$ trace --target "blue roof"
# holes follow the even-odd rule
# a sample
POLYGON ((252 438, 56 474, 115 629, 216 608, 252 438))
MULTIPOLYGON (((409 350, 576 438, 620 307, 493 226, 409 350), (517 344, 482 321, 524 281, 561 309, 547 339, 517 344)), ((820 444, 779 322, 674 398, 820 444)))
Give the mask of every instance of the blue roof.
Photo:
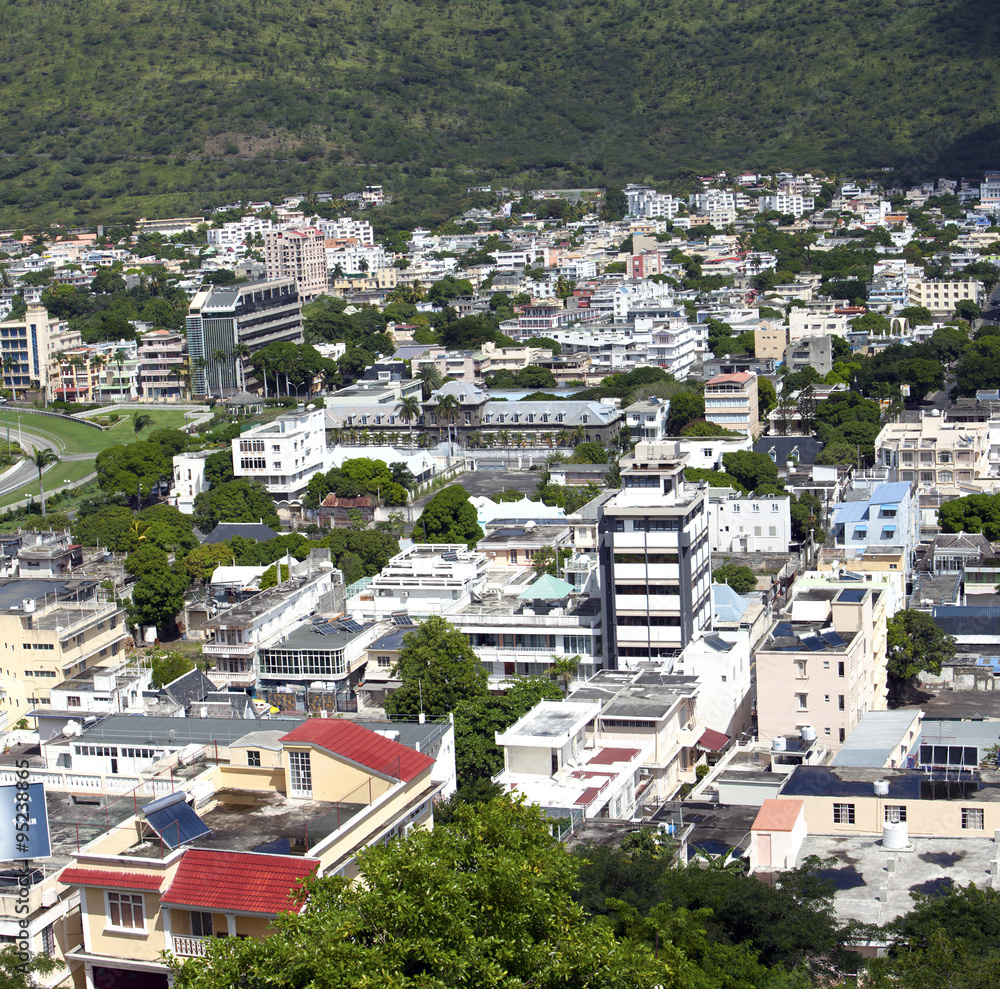
POLYGON ((835 507, 834 524, 846 524, 863 520, 867 517, 869 506, 869 502, 851 502, 833 506, 835 507))
POLYGON ((734 589, 727 584, 712 584, 712 596, 713 612, 715 620, 728 623, 739 622, 747 610, 748 604, 734 589))
POLYGON ((882 483, 877 486, 870 500, 871 504, 898 503, 904 500, 909 494, 911 486, 911 482, 892 482, 888 483, 882 483))

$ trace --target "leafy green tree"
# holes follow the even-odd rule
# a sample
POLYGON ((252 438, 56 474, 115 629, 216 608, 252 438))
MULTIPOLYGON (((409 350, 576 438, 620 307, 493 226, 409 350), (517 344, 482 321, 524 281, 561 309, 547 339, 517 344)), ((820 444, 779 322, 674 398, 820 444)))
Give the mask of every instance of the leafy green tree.
POLYGON ((617 939, 606 925, 593 923, 572 899, 577 883, 576 861, 550 833, 550 824, 538 808, 498 798, 484 805, 460 805, 448 824, 413 831, 395 841, 363 851, 358 856, 361 882, 334 876, 311 879, 296 899, 305 909, 286 911, 274 923, 274 933, 266 938, 208 939, 206 961, 176 967, 174 974, 178 989, 216 989, 237 984, 253 989, 299 989, 306 986, 353 989, 360 978, 369 989, 438 989, 457 985, 562 989, 571 986, 606 989, 657 985, 677 989, 683 984, 674 974, 683 960, 680 951, 665 943, 658 951, 617 939))
POLYGON ((212 487, 209 491, 197 494, 194 504, 194 523, 203 533, 209 533, 221 522, 259 522, 272 527, 278 526, 280 522, 274 503, 261 484, 243 479, 237 479, 212 487))
POLYGON ((234 555, 233 551, 228 543, 223 542, 199 546, 187 553, 183 558, 182 563, 188 575, 192 581, 209 581, 215 569, 219 566, 232 564, 234 555))
POLYGON ((150 496, 154 488, 165 478, 170 476, 171 466, 159 445, 150 442, 139 441, 128 444, 112 446, 98 453, 95 462, 98 483, 102 490, 111 493, 121 493, 130 497, 135 496, 139 505, 150 496))
POLYGON ((165 504, 155 504, 141 511, 136 518, 135 527, 141 543, 145 545, 154 545, 168 552, 184 553, 199 545, 193 534, 194 523, 191 516, 186 515, 173 506, 165 504))
POLYGON ((791 529, 792 539, 801 542, 807 540, 812 529, 815 541, 820 542, 825 541, 826 533, 821 527, 821 523, 823 516, 823 507, 822 502, 818 496, 805 492, 796 498, 792 495, 790 505, 791 529))
POLYGON ((278 568, 280 565, 280 582, 284 582, 288 580, 290 569, 287 563, 276 562, 261 575, 259 587, 262 591, 275 586, 279 583, 278 568))
POLYGON ((966 532, 982 534, 991 541, 1000 540, 1000 495, 981 494, 963 497, 944 502, 938 509, 938 521, 943 532, 950 533, 966 532))
POLYGON ((958 301, 955 307, 955 315, 959 318, 965 320, 970 323, 981 317, 983 311, 981 307, 972 300, 967 299, 958 301))
POLYGON ((666 427, 669 436, 679 436, 684 427, 696 420, 703 420, 705 413, 705 405, 703 393, 691 391, 685 391, 671 397, 666 427))
POLYGON ((188 445, 189 439, 188 435, 181 430, 170 428, 161 428, 150 433, 148 438, 150 442, 160 445, 163 449, 165 456, 170 459, 186 450, 188 445))
POLYGON ((742 485, 734 476, 725 472, 713 470, 709 468, 697 468, 685 467, 684 474, 686 483, 695 484, 704 481, 710 487, 726 487, 731 488, 742 493, 746 493, 746 489, 742 485))
POLYGON ((758 376, 758 401, 760 418, 762 418, 772 409, 777 405, 777 392, 772 382, 767 378, 762 376, 758 376))
POLYGON ((205 478, 210 487, 225 483, 235 479, 231 449, 225 449, 209 455, 205 460, 205 478))
POLYGON ((1000 336, 987 336, 972 341, 964 350, 955 372, 957 390, 961 395, 972 396, 980 389, 991 389, 1000 388, 1000 336))
MULTIPOLYGON (((173 627, 177 616, 184 607, 184 595, 190 582, 187 572, 180 564, 167 565, 166 554, 162 554, 162 563, 155 571, 144 573, 132 588, 132 601, 128 604, 129 617, 134 624, 155 626, 161 633, 173 627)), ((145 570, 149 565, 151 554, 144 552, 141 558, 133 561, 133 566, 140 567, 145 570)), ((139 551, 135 552, 128 559, 136 557, 139 551)))
POLYGON ((920 306, 908 306, 900 310, 897 315, 908 320, 911 327, 927 325, 928 326, 933 325, 933 316, 928 308, 920 306))
POLYGON ((74 540, 82 546, 93 547, 100 546, 115 552, 131 552, 138 545, 138 533, 134 523, 135 518, 131 510, 121 505, 106 505, 93 512, 85 515, 81 514, 73 521, 72 532, 74 540))
POLYGON ((712 579, 713 583, 728 584, 737 594, 745 594, 754 591, 757 585, 757 580, 753 571, 749 567, 728 563, 726 563, 712 571, 712 579))
POLYGON ((608 452, 601 444, 593 442, 585 442, 577 444, 574 448, 572 456, 568 460, 569 463, 587 464, 603 464, 607 463, 609 458, 608 452))
POLYGON ((155 421, 150 415, 143 413, 135 412, 132 417, 132 423, 134 435, 137 439, 142 430, 154 425, 155 421))
POLYGON ((685 437, 693 436, 712 437, 738 436, 741 434, 728 430, 716 423, 710 422, 704 419, 700 419, 691 421, 681 429, 680 436, 685 437))
POLYGON ((467 543, 471 548, 484 536, 479 524, 476 510, 469 500, 468 494, 461 485, 455 484, 442 489, 426 504, 413 529, 412 537, 416 542, 433 543, 467 543))
POLYGON ((534 555, 532 559, 532 568, 537 575, 548 574, 559 577, 564 563, 572 554, 572 550, 568 548, 557 548, 547 545, 540 548, 534 555))
POLYGON ((398 660, 392 674, 401 680, 401 686, 385 699, 385 710, 392 716, 415 717, 422 712, 432 716, 444 715, 453 710, 458 702, 486 696, 488 692, 488 674, 463 633, 442 617, 433 615, 404 637, 398 660))
POLYGON ((887 672, 891 688, 899 689, 912 684, 921 671, 939 674, 944 663, 955 656, 955 639, 941 630, 928 613, 907 609, 896 613, 887 623, 887 672))
POLYGON ((186 657, 180 653, 173 651, 162 651, 158 649, 152 653, 151 660, 152 683, 155 688, 164 686, 194 669, 194 664, 186 657))
POLYGON ((22 957, 16 943, 9 943, 0 948, 0 989, 36 989, 36 986, 45 982, 46 978, 60 966, 57 960, 49 955, 37 953, 22 957))
POLYGON ((742 450, 723 454, 723 463, 725 472, 733 476, 749 492, 759 492, 763 489, 778 489, 782 487, 777 466, 767 454, 742 450))

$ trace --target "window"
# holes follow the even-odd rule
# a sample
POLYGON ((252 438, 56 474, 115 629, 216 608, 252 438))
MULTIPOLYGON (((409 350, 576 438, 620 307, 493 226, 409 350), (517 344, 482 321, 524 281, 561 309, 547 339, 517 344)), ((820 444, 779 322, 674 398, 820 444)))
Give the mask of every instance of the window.
POLYGON ((290 788, 292 797, 312 797, 310 753, 305 751, 290 751, 289 757, 291 784, 290 788))
POLYGON ((838 664, 838 677, 845 677, 845 663, 841 660, 838 664))
POLYGON ((807 701, 808 695, 805 693, 796 693, 795 695, 797 703, 798 710, 806 710, 808 705, 807 706, 807 701))
POLYGON ((965 830, 984 830, 984 811, 980 808, 962 808, 961 813, 961 827, 965 830))
POLYGON ((853 825, 855 822, 855 804, 834 803, 833 808, 833 814, 834 824, 845 825, 853 825))
POLYGON ((67 707, 73 708, 81 706, 81 698, 78 696, 68 696, 67 699, 67 707))
POLYGON ((214 936, 213 922, 212 914, 208 912, 195 911, 191 911, 191 934, 195 937, 210 937, 214 936))
POLYGON ((795 664, 796 666, 796 676, 799 678, 807 678, 807 661, 803 660, 797 660, 795 664))
POLYGON ((261 758, 259 750, 247 750, 247 765, 251 767, 261 767, 261 758))
POLYGON ((53 929, 53 925, 49 924, 41 931, 43 952, 51 957, 54 953, 56 947, 53 929))
POLYGON ((899 823, 906 822, 907 818, 905 805, 884 805, 884 821, 887 823, 899 823))
POLYGON ((108 903, 109 926, 113 928, 126 929, 145 929, 142 894, 132 894, 109 891, 107 895, 108 903))
POLYGON ((838 709, 844 712, 845 708, 845 695, 838 695, 838 709))

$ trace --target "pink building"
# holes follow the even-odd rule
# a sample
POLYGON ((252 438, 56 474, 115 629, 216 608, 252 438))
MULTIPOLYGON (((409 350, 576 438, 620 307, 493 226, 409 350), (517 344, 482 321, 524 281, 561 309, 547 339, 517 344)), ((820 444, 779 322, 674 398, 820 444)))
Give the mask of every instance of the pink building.
POLYGON ((309 302, 326 292, 328 284, 324 233, 316 228, 303 228, 288 230, 277 230, 266 232, 264 236, 264 249, 267 280, 290 277, 295 279, 300 302, 309 302))

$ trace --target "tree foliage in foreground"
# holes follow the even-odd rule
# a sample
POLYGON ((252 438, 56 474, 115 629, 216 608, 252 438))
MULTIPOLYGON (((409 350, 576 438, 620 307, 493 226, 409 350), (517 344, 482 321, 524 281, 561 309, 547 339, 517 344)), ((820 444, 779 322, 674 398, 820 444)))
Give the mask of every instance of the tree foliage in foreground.
POLYGON ((710 981, 669 941, 654 947, 631 937, 617 937, 608 923, 592 920, 573 897, 578 888, 578 861, 553 839, 540 810, 498 798, 485 805, 459 807, 450 822, 362 852, 358 857, 364 883, 356 883, 334 876, 310 880, 298 900, 306 909, 280 915, 272 937, 208 939, 206 958, 189 960, 176 968, 177 989, 307 989, 406 989, 453 989, 460 986, 506 989, 630 989, 739 986, 751 984, 729 981, 723 972, 710 981))
POLYGON ((955 656, 955 639, 940 629, 928 613, 907 609, 897 613, 887 622, 887 671, 890 682, 905 683, 912 680, 921 672, 940 673, 943 664, 955 656))

